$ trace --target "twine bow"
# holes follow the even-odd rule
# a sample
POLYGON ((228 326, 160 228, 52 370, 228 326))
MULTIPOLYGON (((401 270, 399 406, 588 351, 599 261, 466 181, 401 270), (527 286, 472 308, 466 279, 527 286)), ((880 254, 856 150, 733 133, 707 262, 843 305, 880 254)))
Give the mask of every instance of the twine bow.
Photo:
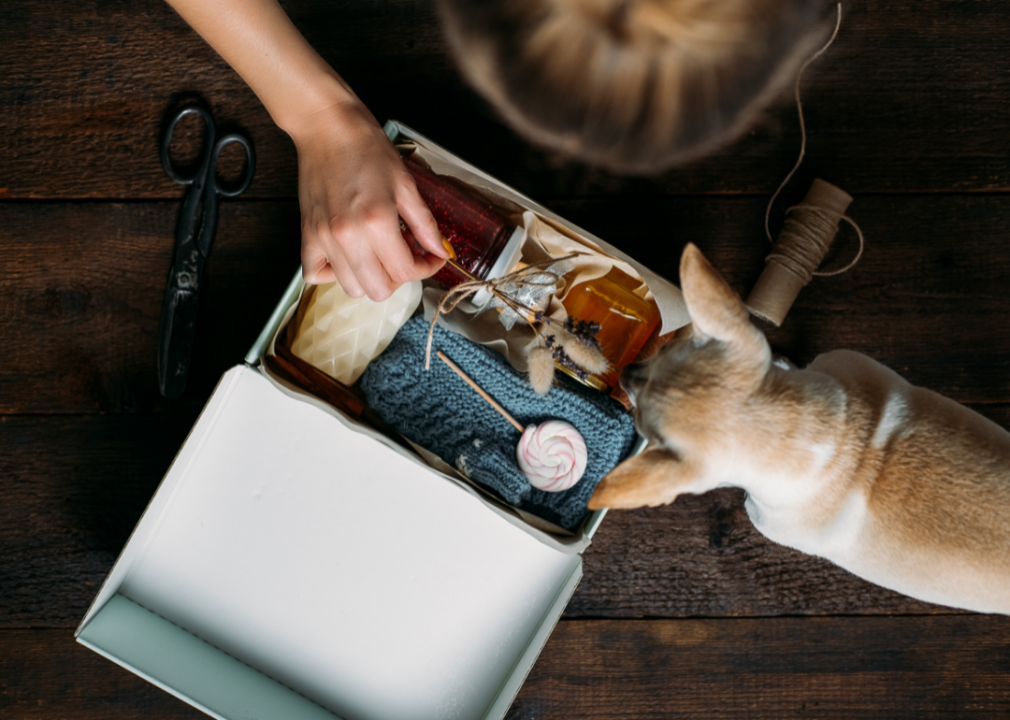
POLYGON ((462 301, 484 289, 493 295, 493 299, 482 307, 481 311, 490 307, 503 309, 501 320, 506 329, 510 329, 519 318, 531 324, 543 318, 543 312, 538 306, 542 300, 555 292, 562 278, 570 269, 568 262, 577 255, 571 254, 560 258, 533 263, 499 278, 482 280, 473 275, 453 260, 446 260, 450 265, 466 276, 467 280, 449 289, 440 297, 428 329, 425 356, 425 369, 429 370, 434 328, 440 314, 452 312, 462 301))

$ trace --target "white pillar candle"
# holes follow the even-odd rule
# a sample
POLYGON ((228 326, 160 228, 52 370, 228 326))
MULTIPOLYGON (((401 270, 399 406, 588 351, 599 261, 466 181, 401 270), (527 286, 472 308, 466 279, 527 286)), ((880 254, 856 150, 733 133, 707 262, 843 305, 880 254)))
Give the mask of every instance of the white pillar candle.
POLYGON ((363 372, 368 364, 386 348, 396 333, 416 309, 420 301, 422 291, 420 281, 402 285, 385 301, 375 302, 366 297, 350 298, 337 282, 316 287, 308 303, 291 348, 294 354, 345 385, 352 385, 363 372))

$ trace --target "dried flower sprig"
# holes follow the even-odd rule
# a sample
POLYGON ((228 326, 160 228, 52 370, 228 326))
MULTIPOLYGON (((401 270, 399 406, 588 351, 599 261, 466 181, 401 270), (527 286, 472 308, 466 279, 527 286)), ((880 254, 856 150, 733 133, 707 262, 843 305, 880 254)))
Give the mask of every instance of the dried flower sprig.
MULTIPOLYGON (((549 317, 544 319, 548 325, 559 326, 555 328, 556 332, 544 337, 544 348, 551 353, 552 367, 555 361, 584 382, 589 376, 608 372, 610 365, 601 350, 597 337, 600 327, 598 323, 567 317, 563 323, 549 317)), ((541 392, 538 388, 538 394, 546 394, 546 389, 541 392)))
POLYGON ((552 385, 554 377, 554 361, 553 352, 548 348, 539 344, 530 349, 527 355, 528 361, 528 375, 531 386, 538 395, 546 395, 552 385))
POLYGON ((553 381, 555 360, 583 380, 594 374, 605 373, 610 367, 602 352, 596 336, 600 328, 599 324, 570 317, 562 321, 551 317, 539 308, 529 306, 503 289, 514 287, 545 287, 556 286, 562 277, 551 268, 561 262, 572 259, 575 254, 562 258, 530 264, 500 278, 485 280, 477 278, 451 258, 446 262, 469 279, 444 292, 436 307, 429 329, 427 341, 425 367, 429 369, 434 326, 440 314, 450 312, 464 299, 481 290, 489 291, 506 308, 528 323, 536 335, 537 345, 528 351, 530 381, 535 393, 542 395, 547 393, 553 381))

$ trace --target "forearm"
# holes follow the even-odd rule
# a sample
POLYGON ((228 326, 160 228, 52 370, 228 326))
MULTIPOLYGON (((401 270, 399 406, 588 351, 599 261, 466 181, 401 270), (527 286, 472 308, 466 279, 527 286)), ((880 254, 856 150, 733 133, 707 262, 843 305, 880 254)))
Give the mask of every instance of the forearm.
POLYGON ((442 265, 446 254, 437 225, 398 154, 375 119, 333 69, 314 51, 275 0, 166 0, 234 68, 258 96, 278 126, 293 138, 299 157, 299 197, 302 214, 302 274, 309 283, 339 281, 348 295, 383 300, 400 284, 430 276, 442 265), (413 254, 401 235, 401 222, 406 222, 426 253, 413 254))
POLYGON ((308 43, 275 0, 167 0, 172 7, 204 38, 247 83, 260 99, 278 126, 293 136, 322 111, 341 103, 358 102, 354 93, 308 43))

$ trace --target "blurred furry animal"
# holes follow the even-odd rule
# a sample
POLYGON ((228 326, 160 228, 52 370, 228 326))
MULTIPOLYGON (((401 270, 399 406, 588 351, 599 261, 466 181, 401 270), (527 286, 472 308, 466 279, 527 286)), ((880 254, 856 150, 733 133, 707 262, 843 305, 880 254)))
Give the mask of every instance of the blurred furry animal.
POLYGON ((1010 432, 951 400, 910 384, 871 358, 846 350, 820 355, 806 370, 784 369, 773 363, 766 338, 750 321, 745 306, 693 245, 687 246, 681 260, 681 283, 693 327, 693 336, 666 345, 650 362, 627 367, 620 380, 634 400, 637 427, 650 443, 641 454, 622 463, 603 480, 590 500, 590 508, 628 508, 669 503, 682 493, 702 493, 721 486, 741 487, 747 492, 746 509, 756 528, 771 540, 829 560, 867 580, 922 600, 977 611, 1010 614, 1010 432))
POLYGON ((799 66, 826 34, 823 0, 439 0, 444 27, 463 74, 519 132, 532 141, 559 149, 573 156, 620 171, 654 172, 708 153, 740 136, 794 79, 799 66))

